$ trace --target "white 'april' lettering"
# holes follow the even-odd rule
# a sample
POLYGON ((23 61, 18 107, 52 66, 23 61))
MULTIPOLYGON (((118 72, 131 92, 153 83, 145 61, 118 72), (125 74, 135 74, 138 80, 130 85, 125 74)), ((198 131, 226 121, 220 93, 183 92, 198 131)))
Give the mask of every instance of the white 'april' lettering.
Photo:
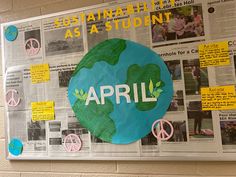
MULTIPOLYGON (((104 105, 105 103, 105 98, 107 97, 111 97, 115 92, 116 99, 116 103, 119 104, 120 104, 120 97, 124 97, 125 98, 127 103, 131 103, 130 94, 129 96, 130 91, 130 87, 128 85, 124 84, 120 85, 116 85, 115 88, 115 89, 111 86, 109 85, 105 86, 101 86, 100 89, 101 100, 100 101, 94 88, 95 87, 90 87, 86 101, 85 105, 89 105, 90 101, 95 101, 97 105, 98 104, 104 105)), ((148 98, 146 94, 146 88, 145 83, 141 83, 141 90, 142 102, 156 102, 157 100, 157 98, 151 98, 153 97, 148 98)), ((134 102, 137 103, 139 102, 138 96, 139 98, 138 92, 138 88, 137 83, 135 83, 133 84, 134 102)))

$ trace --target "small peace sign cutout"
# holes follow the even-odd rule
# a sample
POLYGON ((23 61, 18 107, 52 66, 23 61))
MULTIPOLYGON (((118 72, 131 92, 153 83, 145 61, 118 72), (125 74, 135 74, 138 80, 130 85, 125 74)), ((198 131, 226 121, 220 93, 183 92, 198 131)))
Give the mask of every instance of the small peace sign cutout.
POLYGON ((6 101, 8 106, 11 107, 16 107, 20 102, 20 100, 19 95, 17 90, 13 89, 9 89, 6 94, 6 101))
POLYGON ((82 144, 81 140, 79 136, 75 134, 69 134, 69 135, 65 137, 64 142, 64 144, 63 144, 66 151, 69 152, 76 152, 80 150, 82 146, 82 144))
POLYGON ((32 56, 37 55, 40 49, 40 44, 38 40, 33 38, 28 39, 25 43, 25 49, 28 56, 32 56))
POLYGON ((165 120, 161 119, 163 120, 158 120, 153 123, 152 128, 152 132, 155 137, 159 140, 169 140, 172 136, 174 132, 174 129, 172 125, 169 121, 165 120), (165 130, 163 125, 164 125, 165 122, 170 129, 170 133, 165 130), (159 131, 157 131, 156 127, 158 126, 159 123, 160 129, 159 131))

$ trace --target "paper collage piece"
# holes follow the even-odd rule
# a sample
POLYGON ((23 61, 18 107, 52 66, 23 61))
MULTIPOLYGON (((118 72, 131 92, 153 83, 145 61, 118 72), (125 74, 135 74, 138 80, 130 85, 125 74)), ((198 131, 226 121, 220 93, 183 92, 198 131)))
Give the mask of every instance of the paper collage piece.
POLYGON ((222 86, 205 88, 201 88, 202 109, 203 111, 212 110, 231 110, 236 108, 236 103, 235 86, 233 85, 231 86, 222 86))
POLYGON ((229 51, 228 41, 224 41, 222 42, 217 42, 206 44, 201 44, 199 47, 199 53, 200 67, 217 66, 228 65, 230 64, 230 60, 229 51))
POLYGON ((40 50, 40 44, 38 40, 33 38, 28 39, 25 43, 25 49, 28 56, 33 56, 38 54, 40 50))
POLYGON ((76 152, 80 151, 82 146, 82 142, 79 136, 75 134, 70 134, 66 136, 64 140, 64 144, 63 144, 66 151, 69 152, 76 152))
POLYGON ((22 140, 16 139, 12 139, 8 145, 8 149, 11 154, 15 156, 20 156, 18 155, 22 154, 23 149, 23 145, 21 141, 22 140))
POLYGON ((17 107, 15 106, 19 105, 21 99, 20 98, 18 94, 18 91, 14 89, 9 89, 6 93, 6 102, 9 107, 17 107))
POLYGON ((165 120, 158 120, 154 122, 152 126, 152 133, 154 136, 155 137, 159 140, 168 140, 173 136, 174 130, 173 126, 169 121, 165 120))
POLYGON ((32 111, 32 121, 52 120, 56 119, 55 118, 54 102, 53 101, 50 101, 46 102, 33 102, 31 103, 32 111))
POLYGON ((50 72, 49 65, 47 64, 39 64, 35 65, 31 65, 30 67, 30 71, 31 79, 32 84, 35 84, 49 81, 50 79, 50 72))
POLYGON ((68 89, 68 97, 73 110, 80 123, 86 128, 95 136, 107 142, 115 144, 128 144, 136 141, 142 138, 151 132, 152 125, 155 120, 163 118, 171 102, 173 94, 173 83, 167 67, 159 55, 158 55, 150 49, 132 41, 120 39, 110 39, 102 42, 89 51, 77 66, 70 81, 68 89))
POLYGON ((18 35, 18 30, 16 26, 12 25, 10 26, 8 26, 5 31, 4 34, 5 34, 5 38, 9 41, 11 42, 12 41, 16 40, 16 39, 18 35))

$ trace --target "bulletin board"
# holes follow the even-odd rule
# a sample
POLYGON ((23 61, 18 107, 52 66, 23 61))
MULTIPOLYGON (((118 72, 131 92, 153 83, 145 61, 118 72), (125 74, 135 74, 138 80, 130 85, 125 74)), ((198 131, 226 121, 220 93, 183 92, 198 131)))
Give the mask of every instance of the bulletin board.
POLYGON ((236 97, 235 93, 236 77, 236 35, 235 20, 236 0, 228 1, 198 0, 159 0, 133 1, 129 0, 107 3, 90 7, 71 10, 2 24, 1 29, 3 68, 3 85, 5 102, 6 156, 8 160, 232 160, 236 160, 236 97))

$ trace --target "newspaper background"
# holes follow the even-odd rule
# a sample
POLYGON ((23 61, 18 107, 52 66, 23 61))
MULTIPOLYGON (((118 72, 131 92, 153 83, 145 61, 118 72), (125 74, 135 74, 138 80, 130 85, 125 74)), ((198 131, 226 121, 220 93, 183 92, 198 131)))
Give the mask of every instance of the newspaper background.
MULTIPOLYGON (((132 28, 125 30, 113 30, 108 32, 104 31, 104 23, 115 19, 104 19, 100 21, 78 24, 82 36, 68 40, 64 40, 64 34, 67 29, 73 29, 73 25, 66 27, 54 28, 54 18, 61 18, 69 16, 76 16, 80 12, 56 17, 16 24, 19 30, 18 37, 14 45, 6 40, 4 44, 5 62, 5 89, 16 89, 19 93, 21 100, 20 104, 15 108, 7 108, 6 117, 8 128, 8 142, 15 137, 21 139, 24 144, 24 151, 21 157, 29 157, 39 156, 52 159, 56 156, 62 158, 99 157, 122 157, 126 158, 139 157, 178 156, 193 155, 204 156, 208 153, 218 156, 236 152, 236 125, 235 110, 229 111, 201 111, 201 98, 192 76, 193 67, 199 67, 198 45, 214 41, 228 41, 230 49, 231 64, 227 66, 211 67, 201 69, 201 87, 229 85, 235 85, 236 81, 236 35, 234 26, 236 1, 218 2, 211 0, 176 0, 176 7, 160 9, 156 4, 157 12, 169 10, 176 16, 176 12, 184 12, 185 16, 181 17, 188 19, 182 30, 167 30, 163 33, 163 25, 160 29, 151 25, 147 27, 132 28), (139 141, 125 146, 108 144, 91 135, 86 129, 82 127, 75 117, 67 99, 67 88, 70 77, 75 68, 87 51, 102 41, 111 38, 122 38, 132 40, 151 48, 162 57, 171 73, 174 84, 174 91, 173 100, 164 119, 170 120, 174 127, 174 135, 169 141, 158 141, 151 133, 139 141), (31 102, 43 101, 50 100, 55 101, 55 121, 31 122, 31 102), (50 63, 50 82, 32 85, 29 71, 30 65, 39 63, 50 63), (69 133, 74 133, 80 136, 83 143, 82 151, 75 153, 67 153, 63 146, 64 138, 69 133), (25 53, 25 43, 27 35, 38 39, 40 43, 40 52, 34 56, 30 57, 25 53), (99 24, 99 34, 87 34, 93 23, 99 24), (197 12, 200 23, 194 27, 197 31, 191 29, 194 25, 194 12, 197 12), (226 8, 230 10, 224 13, 226 8)), ((140 17, 157 13, 155 11, 120 17, 122 19, 140 17)), ((124 7, 129 3, 121 3, 120 7, 124 7)), ((113 5, 109 8, 114 8, 118 5, 113 5)), ((89 10, 84 13, 92 12, 89 10)))

